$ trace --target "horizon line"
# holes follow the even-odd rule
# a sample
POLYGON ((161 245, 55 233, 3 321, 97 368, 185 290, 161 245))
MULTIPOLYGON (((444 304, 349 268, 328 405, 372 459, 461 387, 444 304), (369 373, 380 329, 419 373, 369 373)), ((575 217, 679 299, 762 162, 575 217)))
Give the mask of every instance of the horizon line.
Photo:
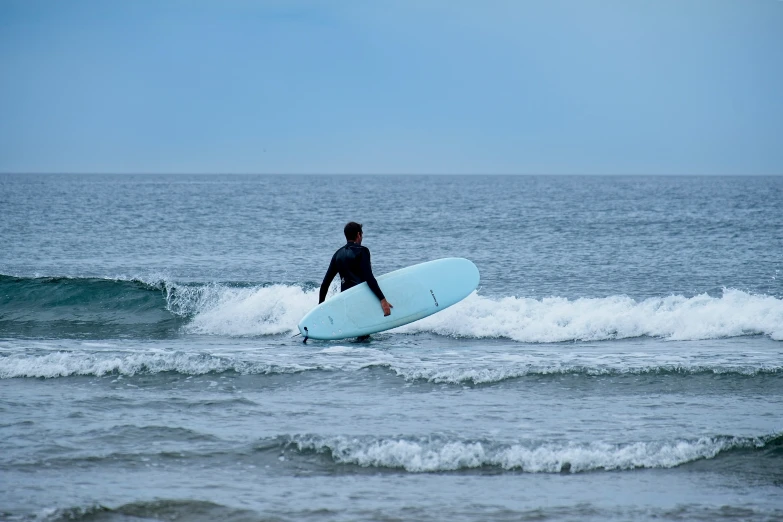
POLYGON ((7 175, 22 176, 26 175, 37 176, 55 175, 116 176, 252 176, 558 176, 583 176, 587 177, 604 176, 610 177, 625 176, 651 176, 670 177, 674 176, 685 177, 689 176, 696 177, 774 177, 783 176, 783 172, 774 174, 764 174, 750 173, 746 174, 726 173, 533 173, 529 172, 521 173, 461 173, 439 172, 378 172, 374 173, 326 172, 93 172, 25 172, 1 171, 0 175, 7 175))

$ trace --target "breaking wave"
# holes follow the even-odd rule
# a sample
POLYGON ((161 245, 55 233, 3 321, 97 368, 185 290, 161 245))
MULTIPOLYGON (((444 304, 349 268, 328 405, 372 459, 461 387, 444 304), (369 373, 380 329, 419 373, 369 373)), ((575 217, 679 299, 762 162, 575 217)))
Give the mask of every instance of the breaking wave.
MULTIPOLYGON (((311 286, 238 283, 184 284, 163 281, 120 280, 85 278, 23 278, 0 276, 0 332, 33 336, 103 335, 110 336, 177 335, 181 333, 229 336, 279 335, 296 333, 296 324, 317 302, 317 290, 311 286)), ((435 315, 392 331, 405 334, 425 333, 468 338, 502 338, 531 343, 622 339, 647 336, 673 340, 700 340, 764 334, 774 340, 783 340, 783 299, 726 288, 720 297, 702 294, 691 297, 675 295, 637 300, 621 295, 598 298, 569 299, 557 297, 538 299, 519 297, 490 298, 475 293, 456 305, 435 315)))
POLYGON ((93 376, 120 375, 124 376, 147 375, 170 372, 186 375, 201 375, 234 372, 242 374, 283 374, 322 369, 329 371, 329 367, 308 366, 297 364, 284 365, 259 362, 242 361, 227 357, 179 352, 164 354, 136 353, 117 354, 81 353, 59 351, 50 354, 34 356, 11 356, 0 358, 0 378, 16 378, 20 377, 47 378, 75 376, 93 376))
POLYGON ((639 442, 620 444, 597 442, 584 443, 522 442, 506 444, 490 441, 453 440, 445 437, 393 437, 387 438, 338 436, 332 438, 306 435, 290 437, 284 447, 299 453, 313 452, 327 455, 336 463, 368 467, 401 469, 415 473, 467 470, 487 467, 534 473, 572 473, 602 470, 627 470, 641 468, 671 468, 702 459, 711 459, 721 454, 739 450, 751 450, 776 449, 783 446, 783 434, 774 434, 762 437, 704 437, 692 440, 679 440, 660 442, 639 442))
MULTIPOLYGON (((355 466, 385 470, 401 470, 412 473, 427 473, 492 470, 531 473, 572 473, 672 468, 700 461, 706 461, 735 454, 749 454, 778 469, 777 463, 783 456, 783 433, 779 432, 760 436, 708 436, 659 440, 621 442, 524 439, 518 440, 470 439, 454 434, 435 434, 423 436, 340 435, 290 434, 262 438, 250 443, 228 441, 192 430, 170 430, 157 426, 143 428, 142 437, 154 437, 157 442, 154 446, 129 444, 121 451, 107 454, 86 449, 14 464, 25 466, 55 465, 68 467, 85 461, 115 464, 117 460, 156 462, 176 460, 181 463, 202 462, 218 458, 235 462, 238 458, 259 465, 290 462, 295 468, 323 466, 312 459, 313 454, 324 458, 328 468, 335 466, 355 466), (187 440, 189 448, 181 449, 181 439, 187 440)), ((138 440, 139 428, 125 426, 114 429, 109 436, 122 441, 138 440)))
POLYGON ((783 301, 770 296, 750 294, 739 290, 725 289, 721 298, 703 294, 692 297, 672 296, 637 301, 627 296, 612 296, 604 298, 583 298, 572 300, 555 297, 538 300, 529 298, 509 297, 498 299, 486 298, 475 294, 448 310, 399 329, 404 333, 426 332, 463 337, 489 338, 502 337, 524 342, 543 343, 579 340, 590 341, 631 338, 644 336, 678 340, 698 340, 764 334, 775 340, 783 340, 783 301))
POLYGON ((80 376, 131 376, 168 373, 192 376, 228 373, 247 375, 282 375, 309 372, 344 372, 358 374, 373 370, 384 371, 410 382, 418 381, 442 384, 489 384, 532 376, 536 377, 566 375, 589 376, 662 375, 729 375, 750 377, 783 374, 783 365, 774 355, 749 361, 729 355, 712 356, 712 361, 705 363, 700 352, 686 355, 638 355, 629 358, 625 353, 592 355, 575 353, 553 354, 501 354, 494 358, 485 356, 482 360, 457 358, 453 360, 445 353, 435 362, 412 355, 387 353, 370 349, 327 349, 314 354, 304 353, 296 357, 282 358, 276 353, 233 356, 203 353, 147 351, 143 352, 117 352, 110 348, 95 351, 88 349, 70 351, 58 350, 45 353, 10 353, 0 358, 0 378, 50 378, 80 376))

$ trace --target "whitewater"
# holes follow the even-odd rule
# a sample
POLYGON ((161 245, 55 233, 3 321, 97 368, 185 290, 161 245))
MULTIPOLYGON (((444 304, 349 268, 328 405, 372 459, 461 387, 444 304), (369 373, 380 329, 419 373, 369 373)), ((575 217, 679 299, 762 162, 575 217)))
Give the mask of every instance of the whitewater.
POLYGON ((614 520, 773 520, 783 517, 780 490, 783 479, 783 187, 782 178, 411 176, 0 176, 0 235, 5 241, 0 260, 0 520, 614 520), (426 319, 361 340, 302 342, 295 325, 317 302, 319 283, 347 220, 363 221, 376 275, 435 258, 454 256, 470 258, 482 272, 480 287, 464 301, 426 319), (360 187, 351 216, 344 213, 345 186, 360 187))
MULTIPOLYGON (((691 297, 674 295, 637 301, 625 295, 615 295, 602 298, 579 298, 571 300, 558 297, 535 299, 514 296, 494 298, 482 296, 475 292, 462 302, 436 315, 396 329, 396 333, 432 332, 440 335, 473 338, 507 338, 522 342, 537 343, 619 339, 646 336, 675 340, 694 340, 755 335, 766 335, 775 340, 783 340, 783 300, 767 295, 755 295, 735 289, 722 289, 722 295, 713 297, 705 293, 691 297)), ((306 290, 301 287, 277 284, 262 287, 232 288, 219 285, 184 289, 165 283, 167 308, 173 313, 191 317, 185 331, 210 335, 266 335, 296 333, 292 326, 311 309, 318 296, 317 290, 306 290)))
MULTIPOLYGON (((702 340, 764 334, 774 340, 783 340, 783 300, 769 295, 756 295, 740 290, 723 288, 717 297, 705 293, 689 297, 674 295, 636 300, 626 295, 616 295, 599 298, 565 298, 485 297, 475 292, 458 304, 436 315, 396 329, 394 333, 428 332, 446 336, 472 338, 505 338, 528 343, 542 343, 620 339, 646 336, 672 340, 702 340)), ((91 278, 21 278, 0 275, 0 287, 7 293, 0 305, 4 308, 3 322, 42 323, 56 321, 145 322, 144 312, 166 310, 176 317, 187 319, 180 330, 186 333, 227 336, 258 336, 297 333, 295 325, 317 302, 318 290, 304 285, 232 283, 180 284, 165 280, 147 282, 139 279, 91 278), (107 292, 114 295, 113 316, 108 315, 105 303, 101 302, 91 310, 91 296, 107 292), (22 304, 18 294, 29 302, 22 304)), ((328 297, 334 296, 338 288, 333 284, 328 297)))

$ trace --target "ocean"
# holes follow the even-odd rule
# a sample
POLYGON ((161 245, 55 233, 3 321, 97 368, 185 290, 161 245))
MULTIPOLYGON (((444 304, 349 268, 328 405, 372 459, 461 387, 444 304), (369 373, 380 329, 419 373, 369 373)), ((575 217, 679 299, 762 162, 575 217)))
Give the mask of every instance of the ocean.
POLYGON ((158 521, 254 521, 783 520, 783 177, 72 175, 0 175, 0 520, 158 521), (480 288, 461 303, 421 321, 362 340, 300 342, 295 324, 318 301, 318 288, 334 251, 345 243, 342 228, 347 221, 362 222, 376 275, 443 256, 471 258, 481 272, 480 288))

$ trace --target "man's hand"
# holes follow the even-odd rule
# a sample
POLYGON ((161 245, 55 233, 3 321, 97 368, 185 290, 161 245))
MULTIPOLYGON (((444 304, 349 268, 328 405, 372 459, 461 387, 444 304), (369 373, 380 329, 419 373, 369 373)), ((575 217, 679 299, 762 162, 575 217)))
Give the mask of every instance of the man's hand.
POLYGON ((393 306, 384 298, 380 303, 382 307, 384 314, 384 316, 389 316, 391 313, 391 308, 393 308, 393 306))

